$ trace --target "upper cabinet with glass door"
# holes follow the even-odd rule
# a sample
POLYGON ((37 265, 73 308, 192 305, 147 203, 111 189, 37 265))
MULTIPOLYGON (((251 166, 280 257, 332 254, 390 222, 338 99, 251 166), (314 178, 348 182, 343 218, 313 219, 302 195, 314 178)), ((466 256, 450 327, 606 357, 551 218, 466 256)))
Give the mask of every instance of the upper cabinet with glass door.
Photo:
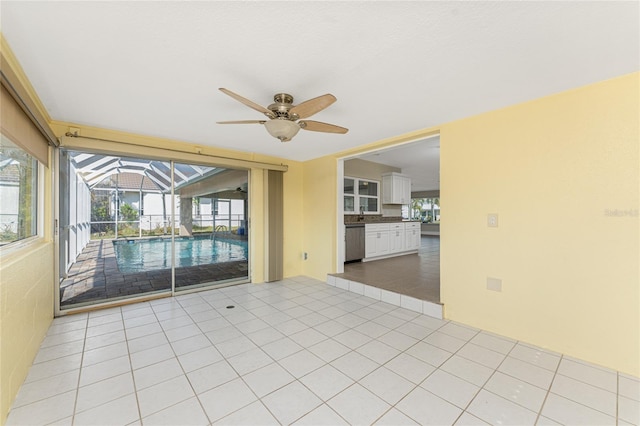
POLYGON ((380 188, 380 183, 372 180, 357 178, 345 177, 343 189, 344 197, 344 214, 357 214, 361 213, 375 214, 379 214, 380 188))
POLYGON ((355 179, 346 177, 345 176, 343 185, 344 201, 344 214, 351 213, 355 213, 355 179))

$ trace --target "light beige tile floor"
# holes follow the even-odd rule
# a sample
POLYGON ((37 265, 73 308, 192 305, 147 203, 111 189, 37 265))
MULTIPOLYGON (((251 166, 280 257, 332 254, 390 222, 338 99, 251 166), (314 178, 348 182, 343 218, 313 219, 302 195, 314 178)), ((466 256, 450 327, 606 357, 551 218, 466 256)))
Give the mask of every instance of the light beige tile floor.
POLYGON ((357 282, 419 299, 440 304, 440 238, 436 236, 421 236, 421 247, 418 254, 406 255, 367 262, 357 262, 345 264, 344 273, 332 275, 348 280, 357 282))
POLYGON ((487 424, 584 424, 615 425, 640 424, 640 379, 446 320, 440 320, 355 294, 303 276, 272 283, 229 287, 55 319, 14 402, 6 425, 96 425, 312 424, 317 425, 364 424, 478 425, 487 424))

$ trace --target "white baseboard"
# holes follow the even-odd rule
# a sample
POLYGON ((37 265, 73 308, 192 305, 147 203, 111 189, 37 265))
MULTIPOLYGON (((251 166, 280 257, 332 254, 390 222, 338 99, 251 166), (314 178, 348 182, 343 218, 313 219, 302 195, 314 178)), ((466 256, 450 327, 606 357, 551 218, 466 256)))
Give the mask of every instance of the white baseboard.
POLYGON ((371 258, 364 258, 363 257, 362 262, 366 262, 384 259, 413 254, 417 254, 419 250, 411 250, 413 251, 408 251, 400 252, 382 256, 379 256, 371 258))

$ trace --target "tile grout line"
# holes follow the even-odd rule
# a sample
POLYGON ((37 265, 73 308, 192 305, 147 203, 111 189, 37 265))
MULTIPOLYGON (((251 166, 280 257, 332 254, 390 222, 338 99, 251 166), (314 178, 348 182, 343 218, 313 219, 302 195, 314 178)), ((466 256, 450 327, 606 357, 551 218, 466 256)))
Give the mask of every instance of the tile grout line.
MULTIPOLYGON (((454 424, 461 418, 464 413, 468 413, 468 411, 467 410, 479 392, 483 389, 484 384, 482 387, 478 386, 479 389, 475 392, 473 396, 467 404, 462 410, 454 422, 454 424)), ((436 368, 436 371, 441 369, 440 368, 440 367, 455 355, 465 346, 470 343, 472 339, 479 335, 481 332, 479 329, 474 335, 474 336, 467 340, 465 344, 462 346, 455 352, 445 361, 436 368)), ((490 377, 485 381, 485 385, 486 384, 497 370, 497 368, 502 364, 499 364, 494 370, 494 371, 490 377)), ((468 383, 471 383, 464 379, 463 379, 452 373, 447 373, 452 375, 453 376, 465 381, 468 383)), ((463 357, 461 358, 468 359, 464 357, 463 357)), ((475 361, 469 360, 470 361, 474 362, 475 361)), ((452 402, 448 401, 446 401, 450 403, 452 402)), ((500 363, 504 362, 504 360, 500 363)), ((472 415, 471 413, 468 414, 472 415)), ((505 358, 506 360, 506 355, 505 358)))
MULTIPOLYGON (((212 345, 219 352, 223 359, 236 374, 238 377, 224 383, 228 383, 234 380, 239 379, 240 379, 245 386, 251 391, 256 398, 256 400, 249 403, 231 412, 226 414, 220 418, 213 421, 212 422, 203 406, 198 395, 195 391, 195 389, 193 389, 196 396, 207 417, 209 420, 210 424, 212 424, 221 420, 241 410, 254 403, 255 402, 260 402, 261 405, 271 414, 274 419, 280 423, 275 415, 271 411, 268 406, 266 406, 262 400, 262 398, 258 396, 248 383, 247 383, 243 377, 244 375, 239 374, 235 367, 228 361, 227 357, 218 350, 213 342, 211 342, 209 338, 205 335, 212 345)), ((233 297, 229 297, 236 305, 241 306, 241 303, 240 303, 235 299, 233 297)), ((242 336, 247 338, 248 339, 254 344, 255 344, 245 333, 238 329, 239 332, 242 333, 242 336)), ((269 354, 265 352, 261 349, 262 352, 275 362, 275 361, 269 354)), ((234 324, 230 323, 232 327, 236 329, 238 328, 234 324)), ((259 370, 261 367, 245 374, 250 374, 251 372, 259 370)), ((246 351, 239 354, 234 355, 234 356, 239 355, 246 352, 246 351)), ((272 391, 274 392, 277 390, 282 388, 282 387, 272 391)), ((224 318, 224 317, 221 313, 220 315, 224 318)), ((261 348, 258 345, 257 348, 261 348)), ((222 386, 224 384, 222 384, 218 386, 222 386)), ((204 392, 208 392, 210 390, 208 390, 204 392)), ((214 309, 212 305, 210 305, 214 309)), ((191 384, 189 380, 190 386, 191 384)), ((214 388, 211 389, 215 389, 215 386, 214 388)), ((231 340, 233 339, 228 339, 231 340)), ((187 379, 188 381, 188 376, 187 379)))
MULTIPOLYGON (((210 417, 201 401, 199 396, 188 377, 187 373, 184 368, 184 367, 180 361, 178 356, 172 344, 165 332, 165 337, 166 337, 178 363, 183 373, 184 378, 186 379, 189 384, 197 401, 205 416, 209 422, 209 424, 214 424, 210 417)), ((192 322, 193 321, 196 326, 205 338, 211 343, 212 347, 216 349, 216 352, 226 360, 226 359, 215 346, 206 335, 199 326, 197 321, 194 320, 189 312, 185 310, 185 306, 184 308, 178 299, 178 303, 181 307, 186 313, 192 322)), ((199 295, 197 296, 202 300, 215 311, 219 314, 221 313, 214 307, 205 299, 199 295)), ((159 323, 161 321, 158 319, 159 323)), ((175 404, 171 406, 178 405, 175 404)), ((161 412, 162 410, 157 411, 161 412)), ((163 332, 165 331, 163 328, 163 332)), ((198 293, 193 293, 196 294, 198 293)), ((162 329, 162 324, 161 327, 162 329)), ((156 413, 151 413, 154 414, 156 413)))
MULTIPOLYGON (((318 408, 323 405, 328 405, 326 406, 338 415, 338 416, 346 421, 343 416, 338 413, 328 404, 328 400, 326 401, 322 399, 319 395, 317 395, 303 383, 300 379, 300 378, 294 376, 294 381, 291 382, 277 389, 275 389, 264 396, 263 398, 278 391, 279 390, 287 386, 288 386, 295 381, 296 382, 297 382, 311 392, 314 396, 318 397, 321 402, 321 404, 317 406, 312 408, 310 411, 303 414, 298 418, 293 421, 296 421, 302 418, 318 408)), ((335 359, 330 362, 328 362, 323 359, 322 360, 324 363, 320 366, 305 373, 303 377, 305 377, 314 372, 325 366, 329 366, 334 368, 336 367, 331 366, 331 362, 335 361, 335 360, 347 355, 350 353, 356 352, 357 354, 357 348, 364 346, 364 344, 354 348, 349 348, 349 351, 335 359)), ((360 384, 358 380, 354 380, 354 383, 353 383, 346 388, 342 390, 335 395, 332 396, 329 400, 334 398, 343 392, 350 388, 356 384, 360 384)), ((291 354, 286 357, 283 358, 283 359, 296 354, 305 350, 311 353, 312 355, 317 357, 318 356, 312 353, 314 352, 309 351, 307 347, 302 346, 301 345, 302 349, 291 354)), ((270 358, 282 368, 286 371, 288 371, 286 368, 281 365, 279 361, 274 359, 268 354, 266 355, 270 357, 270 358)), ((338 344, 342 344, 341 343, 337 341, 330 336, 324 336, 328 337, 322 341, 331 340, 338 343, 338 344)), ((345 312, 344 314, 337 318, 344 316, 345 316, 351 313, 352 312, 345 312)), ((306 329, 314 329, 314 327, 310 327, 308 325, 306 329)), ((354 327, 348 327, 348 330, 354 330, 354 327)), ((381 367, 383 366, 381 365, 380 364, 376 370, 381 367)), ((273 415, 270 410, 266 407, 269 412, 273 415)), ((285 312, 279 309, 278 308, 279 311, 284 313, 285 312)), ((341 374, 345 374, 339 370, 336 371, 339 371, 341 374)), ((285 334, 286 338, 290 338, 287 334, 286 336, 285 334)), ((247 383, 247 387, 253 391, 248 385, 247 383)), ((262 402, 262 398, 258 398, 261 402, 262 402)), ((242 378, 241 374, 240 376, 239 374, 240 378, 242 378)), ((273 418, 276 418, 275 414, 273 418)), ((347 377, 351 378, 352 377, 346 376, 347 377)), ((292 319, 296 319, 298 318, 294 318, 292 319)), ((334 321, 337 319, 333 319, 334 321)), ((264 403, 262 404, 266 406, 264 403)), ((358 316, 357 314, 354 315, 358 316)), ((366 318, 362 318, 365 319, 366 321, 366 318)), ((298 342, 293 341, 296 343, 298 342)), ((303 305, 298 305, 301 306, 303 305)), ((330 320, 332 319, 327 319, 330 320)), ((376 339, 371 339, 374 340, 376 339)), ((244 378, 243 381, 244 383, 244 378)))
MULTIPOLYGON (((209 424, 214 424, 210 417, 201 401, 199 396, 189 378, 182 364, 179 360, 178 356, 175 352, 172 344, 171 346, 171 341, 168 341, 170 345, 178 363, 183 372, 185 378, 189 384, 200 407, 205 416, 209 422, 209 424)), ((223 358, 226 362, 226 357, 222 354, 210 340, 202 330, 198 324, 198 322, 194 320, 189 312, 185 310, 185 311, 189 317, 194 323, 198 328, 202 334, 223 358)), ((201 295, 200 298, 217 313, 220 314, 220 312, 214 307, 205 299, 201 295)), ((184 310, 184 307, 178 302, 184 310)), ((230 366, 232 368, 234 367, 230 366)))
MULTIPOLYGON (((131 370, 131 374, 133 383, 137 409, 138 413, 138 419, 142 425, 142 416, 138 394, 138 390, 135 376, 134 369, 131 357, 131 353, 129 345, 129 338, 127 334, 127 329, 126 325, 124 321, 124 313, 123 316, 123 325, 125 336, 125 340, 127 348, 129 363, 131 370)), ((156 318, 157 322, 158 319, 150 303, 148 305, 156 318)), ((148 303, 147 301, 143 303, 148 303)))
MULTIPOLYGON (((278 388, 273 390, 266 394, 262 397, 259 397, 251 387, 246 382, 243 377, 245 375, 240 375, 231 364, 231 367, 236 373, 243 382, 252 392, 260 402, 274 418, 279 424, 280 422, 275 415, 263 401, 262 399, 267 396, 272 394, 295 382, 297 382, 305 388, 321 401, 321 404, 312 408, 309 412, 304 413, 299 417, 293 420, 293 422, 299 420, 310 413, 318 408, 323 405, 327 405, 328 408, 335 412, 327 403, 327 402, 317 395, 302 382, 301 383, 300 378, 293 376, 294 380, 278 388)), ((279 361, 275 359, 269 354, 265 352, 266 355, 276 364, 282 368, 290 374, 292 374, 285 367, 281 365, 279 361)), ((321 360, 325 363, 323 365, 306 373, 303 377, 313 373, 323 367, 331 363, 321 360)), ((296 354, 304 350, 308 350, 308 348, 301 346, 300 350, 288 355, 281 359, 284 359, 288 357, 296 354)), ((223 418, 236 412, 246 407, 246 406, 240 408, 232 413, 230 413, 223 417, 223 418)), ((244 337, 248 338, 250 340, 255 344, 245 333, 240 330, 244 337)), ((327 338, 322 341, 330 340, 328 339, 334 340, 329 336, 323 335, 327 338)), ((304 329, 312 329, 314 328, 305 324, 306 328, 304 329)), ((281 313, 285 313, 284 311, 278 308, 275 308, 281 313)), ((290 338, 288 334, 284 334, 285 338, 290 338)), ((340 414, 336 412, 338 416, 344 419, 340 414)), ((309 351, 312 355, 317 357, 316 355, 309 351)), ((261 368, 256 369, 251 372, 256 371, 260 369, 261 368)), ((299 304, 298 304, 298 306, 304 306, 299 304)), ((292 319, 298 319, 293 317, 292 317, 292 319)), ((327 319, 328 322, 331 319, 327 319)), ((303 329, 299 332, 304 331, 303 329)), ((294 343, 298 343, 294 341, 294 343)), ((264 366, 260 368, 266 367, 264 366)), ((274 305, 269 305, 272 306, 274 305)), ((293 309, 295 308, 290 308, 293 309)), ((226 356, 225 359, 226 361, 226 356)))
MULTIPOLYGON (((267 366, 265 366, 263 366, 244 374, 239 374, 235 367, 229 363, 227 357, 222 354, 221 355, 227 364, 229 364, 230 368, 234 370, 238 377, 253 394, 256 398, 256 400, 225 415, 220 420, 239 411, 256 402, 260 402, 261 405, 272 415, 274 419, 280 423, 275 415, 263 401, 263 398, 274 393, 283 388, 290 385, 291 383, 296 382, 305 387, 304 383, 300 382, 298 378, 294 377, 294 380, 278 388, 273 390, 266 394, 262 397, 259 397, 255 392, 249 385, 244 378, 245 374, 250 374, 263 368, 267 366)), ((273 361, 269 365, 275 363, 286 371, 289 371, 285 368, 276 360, 269 354, 262 350, 260 346, 255 346, 259 349, 267 356, 273 361)), ((245 333, 241 330, 236 327, 236 324, 230 324, 239 331, 243 335, 241 336, 248 339, 255 345, 257 344, 245 333)), ((241 306, 242 302, 239 302, 231 296, 230 299, 234 301, 237 305, 241 306)), ((293 355, 307 349, 303 347, 299 350, 287 356, 293 355)), ((241 324, 248 321, 253 321, 251 320, 246 320, 237 324, 241 324)), ((239 354, 233 355, 235 356, 240 355, 248 351, 244 351, 239 354)), ((280 309, 276 308, 280 313, 285 313, 280 309)), ((312 328, 305 324, 306 328, 308 329, 312 328)), ((309 413, 305 413, 300 417, 303 417, 309 413)), ((314 410, 320 406, 313 408, 310 412, 314 410)), ((316 370, 313 370, 306 374, 309 374, 316 370)), ((284 338, 289 338, 286 334, 284 338)), ((309 391, 314 395, 316 394, 309 390, 309 391)), ((270 325, 269 325, 271 328, 276 328, 270 325)), ((214 346, 215 348, 215 343, 211 342, 214 346)), ((296 318, 291 317, 292 320, 296 318)), ((248 309, 247 312, 251 313, 248 309)), ((284 322, 290 321, 289 319, 284 322)), ((325 402, 321 400, 323 404, 325 402)), ((258 317, 255 318, 259 319, 258 317)))
POLYGON ((551 390, 558 374, 558 372, 564 356, 563 354, 560 354, 560 358, 554 372, 554 375, 547 391, 544 398, 537 417, 536 420, 536 424, 541 416, 548 398, 551 393, 551 390))
MULTIPOLYGON (((397 408, 397 405, 405 399, 409 395, 417 389, 421 388, 421 384, 423 383, 439 369, 439 367, 436 367, 426 362, 425 363, 430 366, 435 367, 433 371, 426 376, 423 380, 416 384, 415 384, 413 388, 402 397, 394 404, 389 404, 392 406, 387 410, 375 421, 379 420, 393 409, 395 409, 418 424, 420 424, 420 422, 413 418, 408 414, 397 408)), ((422 342, 426 343, 424 339, 439 330, 446 325, 450 323, 450 321, 444 319, 440 321, 445 321, 445 324, 443 324, 439 327, 431 331, 425 338, 421 339, 416 339, 418 341, 401 352, 380 366, 379 368, 384 367, 387 363, 396 358, 402 354, 415 358, 411 354, 405 353, 410 349, 415 346, 419 343, 422 342)), ((437 395, 434 394, 425 389, 425 391, 430 393, 435 396, 458 408, 460 408, 450 402, 445 400, 437 395)), ((447 359, 447 360, 451 358, 455 353, 452 353, 447 359)), ((456 421, 463 412, 464 414, 464 409, 461 414, 456 418, 456 421)), ((394 374, 398 374, 391 370, 394 374)), ((411 321, 406 321, 405 324, 409 322, 411 321)), ((440 365, 444 364, 446 360, 445 361, 440 365)), ((420 361, 424 362, 424 361, 417 359, 420 361)))
MULTIPOLYGON (((509 357, 509 356, 520 342, 515 340, 515 343, 497 367, 496 367, 491 375, 485 382, 479 390, 485 390, 490 393, 498 397, 517 405, 518 406, 536 414, 536 419, 534 423, 535 424, 539 415, 539 411, 535 412, 515 402, 496 394, 488 389, 485 389, 486 384, 488 383, 502 365, 509 357)), ((499 372, 520 381, 527 383, 534 386, 536 386, 523 380, 506 373, 499 372)), ((534 365, 532 364, 527 362, 527 364, 534 365)), ((550 383, 549 388, 550 390, 551 385, 550 383)), ((474 401, 477 394, 473 399, 474 401)), ((542 406, 538 409, 541 410, 542 406)))
POLYGON ((80 383, 82 376, 82 372, 84 359, 86 342, 89 325, 89 319, 90 315, 87 313, 85 329, 85 337, 83 341, 81 356, 76 389, 76 394, 74 400, 73 409, 71 417, 73 426, 75 424, 75 420, 79 394, 80 388, 80 383))
POLYGON ((620 391, 620 374, 618 370, 616 373, 616 401, 615 418, 616 426, 618 426, 619 422, 619 411, 620 391))

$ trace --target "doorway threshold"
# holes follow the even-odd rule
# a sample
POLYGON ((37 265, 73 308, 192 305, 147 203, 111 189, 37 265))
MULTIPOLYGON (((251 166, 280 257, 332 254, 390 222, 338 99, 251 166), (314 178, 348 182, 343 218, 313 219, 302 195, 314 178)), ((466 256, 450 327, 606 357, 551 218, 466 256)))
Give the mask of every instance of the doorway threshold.
POLYGON ((442 303, 421 299, 404 294, 378 287, 374 285, 356 281, 345 276, 347 274, 328 274, 326 282, 330 285, 361 295, 417 312, 440 319, 444 319, 444 306, 442 303))

